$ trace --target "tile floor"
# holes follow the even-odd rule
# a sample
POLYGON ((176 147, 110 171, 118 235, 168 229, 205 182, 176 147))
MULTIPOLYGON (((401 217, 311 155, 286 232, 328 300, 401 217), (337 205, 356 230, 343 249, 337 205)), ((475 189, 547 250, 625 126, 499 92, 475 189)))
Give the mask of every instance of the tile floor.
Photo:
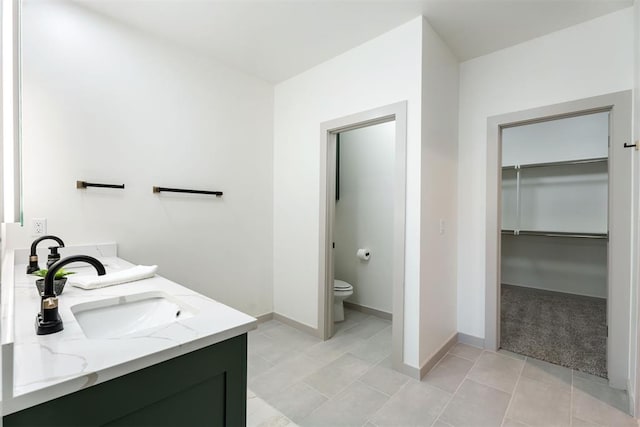
POLYGON ((391 370, 390 360, 391 338, 391 322, 348 309, 346 317, 331 340, 325 342, 276 321, 265 322, 249 334, 248 367, 248 396, 247 413, 249 426, 413 426, 461 427, 502 426, 638 426, 635 420, 624 413, 627 403, 626 393, 608 387, 605 380, 565 368, 507 352, 494 353, 458 343, 421 382, 391 370))

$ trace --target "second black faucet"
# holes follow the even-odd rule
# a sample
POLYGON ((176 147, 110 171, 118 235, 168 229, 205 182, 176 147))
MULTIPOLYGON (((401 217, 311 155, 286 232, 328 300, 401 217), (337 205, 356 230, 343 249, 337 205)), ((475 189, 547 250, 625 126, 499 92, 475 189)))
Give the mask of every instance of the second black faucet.
MULTIPOLYGON (((57 249, 65 246, 64 242, 59 237, 52 235, 46 235, 37 239, 32 242, 31 247, 29 259, 29 263, 27 267, 26 273, 31 274, 41 269, 38 264, 38 257, 36 251, 39 243, 45 240, 53 240, 57 242, 59 246, 48 248, 51 250, 50 259, 51 259, 52 254, 54 259, 56 254, 58 258, 53 261, 54 262, 61 257, 57 253, 57 249), (55 250, 51 249, 55 247, 55 250)), ((49 262, 48 265, 49 268, 49 262)))

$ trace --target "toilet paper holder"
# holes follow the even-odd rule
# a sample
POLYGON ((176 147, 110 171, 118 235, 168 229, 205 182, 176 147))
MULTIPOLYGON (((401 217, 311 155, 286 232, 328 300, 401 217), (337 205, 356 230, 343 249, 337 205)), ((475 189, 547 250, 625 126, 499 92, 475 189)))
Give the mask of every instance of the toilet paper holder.
POLYGON ((361 249, 358 249, 356 254, 359 259, 366 261, 368 261, 370 257, 370 253, 369 249, 363 248, 359 248, 361 249))

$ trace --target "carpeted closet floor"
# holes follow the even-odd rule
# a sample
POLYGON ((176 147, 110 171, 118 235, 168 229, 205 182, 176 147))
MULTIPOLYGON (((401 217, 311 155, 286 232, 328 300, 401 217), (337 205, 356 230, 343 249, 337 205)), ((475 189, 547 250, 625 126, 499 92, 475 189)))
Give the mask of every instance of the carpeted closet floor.
POLYGON ((606 357, 606 341, 607 337, 606 314, 606 299, 594 298, 507 285, 501 285, 501 348, 513 352, 607 378, 606 357))

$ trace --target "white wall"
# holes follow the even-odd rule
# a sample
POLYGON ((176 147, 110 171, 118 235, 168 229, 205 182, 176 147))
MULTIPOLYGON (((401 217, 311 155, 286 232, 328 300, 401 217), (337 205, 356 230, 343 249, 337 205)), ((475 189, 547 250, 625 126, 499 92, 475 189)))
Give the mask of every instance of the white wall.
POLYGON ((457 241, 457 207, 458 134, 457 130, 458 116, 458 61, 425 19, 423 20, 422 85, 421 217, 420 242, 420 367, 424 366, 457 331, 456 313, 457 241))
MULTIPOLYGON (((160 274, 249 314, 257 315, 272 312, 272 145, 273 87, 269 84, 168 44, 67 2, 23 2, 23 61, 24 201, 27 230, 33 217, 47 217, 49 232, 63 238, 69 244, 117 241, 121 257, 138 264, 158 264, 160 274), (222 198, 151 193, 153 185, 225 191, 222 198), (126 184, 126 190, 75 189, 75 180, 126 184)), ((25 245, 32 240, 25 235, 25 245)))
POLYGON ((275 89, 274 155, 274 311, 312 327, 317 327, 318 309, 319 209, 320 123, 404 100, 408 101, 407 120, 407 171, 405 297, 405 363, 418 367, 419 278, 420 248, 420 194, 422 18, 417 18, 364 44, 277 85, 275 89))
POLYGON ((393 233, 394 193, 395 122, 389 122, 340 133, 339 198, 335 205, 334 254, 335 278, 346 281, 354 287, 354 293, 346 300, 355 304, 392 314, 393 233), (370 260, 365 261, 357 258, 356 251, 360 248, 367 248, 371 254, 370 260))
POLYGON ((502 283, 511 285, 522 286, 559 292, 602 298, 607 298, 607 240, 525 236, 502 235, 501 275, 502 283))
POLYGON ((484 337, 485 258, 486 160, 487 117, 537 107, 633 88, 633 9, 628 8, 488 55, 464 62, 460 65, 459 166, 458 218, 459 222, 458 257, 460 261, 458 269, 458 331, 478 337, 484 337))
POLYGON ((502 132, 502 166, 508 166, 573 160, 608 157, 609 112, 598 112, 600 113, 589 114, 505 128, 502 132))

